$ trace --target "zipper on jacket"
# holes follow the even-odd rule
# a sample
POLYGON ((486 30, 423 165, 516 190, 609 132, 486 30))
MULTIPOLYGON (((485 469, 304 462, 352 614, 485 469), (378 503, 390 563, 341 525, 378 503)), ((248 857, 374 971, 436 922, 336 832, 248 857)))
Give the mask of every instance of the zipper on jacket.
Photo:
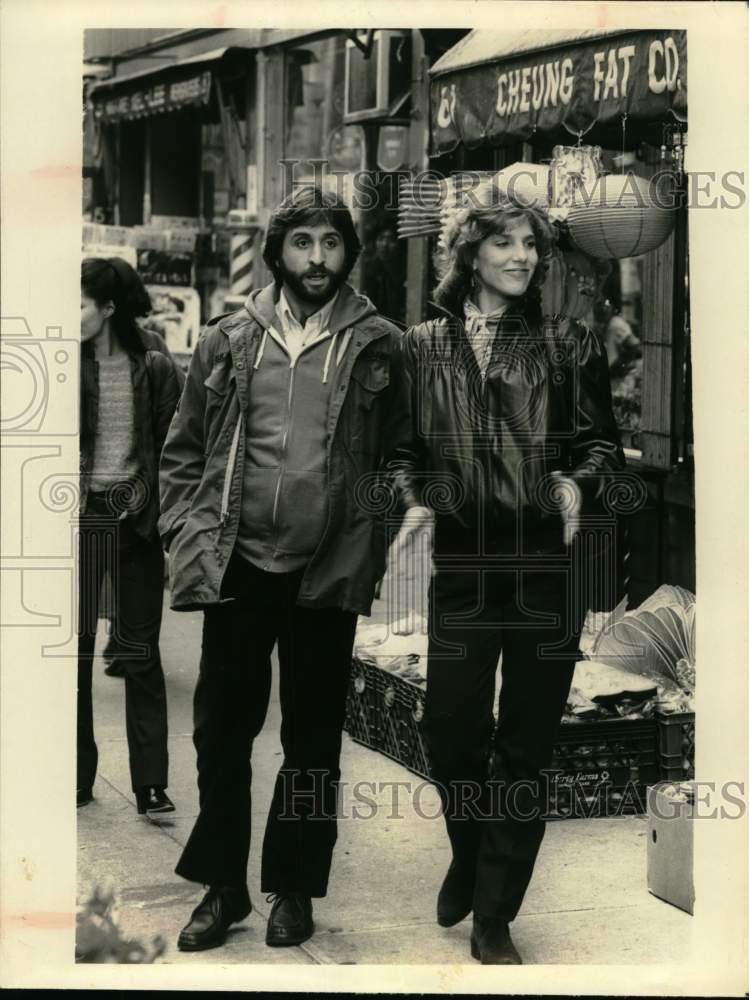
POLYGON ((295 377, 295 364, 293 361, 290 366, 291 372, 287 397, 287 415, 282 439, 279 472, 276 488, 272 516, 272 524, 273 528, 277 528, 277 519, 281 485, 284 469, 284 461, 286 453, 286 448, 291 421, 292 405, 292 401, 295 377))
POLYGON ((238 448, 241 427, 242 415, 240 411, 234 433, 230 450, 224 482, 222 494, 220 514, 220 525, 223 526, 228 518, 228 506, 229 496, 238 448))
MULTIPOLYGON (((291 421, 292 403, 296 366, 296 359, 291 361, 290 366, 290 376, 289 387, 287 395, 287 414, 284 426, 284 431, 281 444, 281 449, 279 469, 279 473, 276 486, 272 514, 272 528, 277 531, 278 514, 278 510, 280 498, 280 493, 284 470, 284 462, 289 431, 291 421)), ((264 568, 267 570, 271 564, 269 561, 264 568)), ((276 546, 274 542, 274 551, 276 546)), ((275 540, 277 543, 277 536, 275 540)))

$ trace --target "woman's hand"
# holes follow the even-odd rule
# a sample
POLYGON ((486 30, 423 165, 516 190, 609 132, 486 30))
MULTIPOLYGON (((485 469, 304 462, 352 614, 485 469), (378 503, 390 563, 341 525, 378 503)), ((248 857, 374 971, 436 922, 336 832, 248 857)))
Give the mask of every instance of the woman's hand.
POLYGON ((432 509, 422 506, 414 506, 407 510, 398 534, 391 547, 388 560, 390 570, 395 569, 400 558, 415 538, 423 531, 432 530, 432 509))
POLYGON ((582 494, 580 488, 574 479, 559 472, 553 472, 554 481, 554 495, 559 504, 560 511, 564 525, 564 542, 567 547, 571 545, 580 527, 580 519, 582 508, 582 494))

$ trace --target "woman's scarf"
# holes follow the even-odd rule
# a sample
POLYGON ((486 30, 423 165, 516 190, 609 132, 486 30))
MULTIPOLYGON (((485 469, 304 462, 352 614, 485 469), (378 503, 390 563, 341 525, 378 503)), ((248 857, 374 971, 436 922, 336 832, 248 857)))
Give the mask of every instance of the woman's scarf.
POLYGON ((466 335, 475 355, 482 379, 486 378, 486 373, 491 357, 493 344, 499 322, 507 307, 502 306, 489 313, 482 313, 470 299, 466 298, 464 302, 465 329, 466 335))

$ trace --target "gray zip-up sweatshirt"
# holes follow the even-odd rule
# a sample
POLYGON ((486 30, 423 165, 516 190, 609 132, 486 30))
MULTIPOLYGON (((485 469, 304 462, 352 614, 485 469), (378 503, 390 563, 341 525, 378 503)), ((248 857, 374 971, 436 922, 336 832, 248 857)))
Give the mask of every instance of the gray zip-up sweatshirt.
POLYGON ((253 366, 253 377, 246 418, 244 477, 241 514, 236 546, 238 554, 268 572, 290 572, 304 567, 317 548, 327 523, 329 496, 327 469, 328 414, 333 372, 341 361, 351 335, 345 327, 372 309, 368 302, 352 297, 341 304, 349 306, 342 311, 335 307, 326 336, 313 340, 294 359, 284 345, 274 298, 266 288, 249 297, 245 307, 265 330, 253 366))

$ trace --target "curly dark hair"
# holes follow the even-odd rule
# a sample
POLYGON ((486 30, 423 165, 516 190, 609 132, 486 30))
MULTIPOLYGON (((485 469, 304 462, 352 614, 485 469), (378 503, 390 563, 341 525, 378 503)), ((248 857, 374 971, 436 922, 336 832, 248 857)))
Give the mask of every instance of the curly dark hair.
POLYGON ((101 307, 112 301, 115 310, 111 318, 111 328, 123 348, 130 353, 143 353, 145 348, 136 320, 151 313, 151 301, 140 277, 134 269, 122 258, 86 258, 81 263, 81 291, 101 307))
POLYGON ((344 244, 344 269, 342 277, 345 281, 351 272, 361 251, 361 246, 350 211, 344 202, 335 195, 311 184, 301 186, 279 204, 270 217, 262 250, 263 259, 272 273, 277 284, 281 283, 282 279, 279 265, 285 234, 295 226, 329 224, 340 233, 344 244))
POLYGON ((510 201, 485 207, 479 206, 464 210, 466 219, 451 226, 447 236, 447 246, 436 253, 435 265, 440 279, 433 296, 435 302, 457 316, 462 316, 463 304, 472 291, 474 279, 473 263, 480 243, 487 237, 500 234, 524 220, 528 222, 535 237, 539 260, 527 290, 517 304, 517 309, 525 314, 527 320, 537 323, 542 320, 541 288, 545 279, 554 244, 554 235, 550 224, 538 210, 530 207, 520 207, 510 201))

